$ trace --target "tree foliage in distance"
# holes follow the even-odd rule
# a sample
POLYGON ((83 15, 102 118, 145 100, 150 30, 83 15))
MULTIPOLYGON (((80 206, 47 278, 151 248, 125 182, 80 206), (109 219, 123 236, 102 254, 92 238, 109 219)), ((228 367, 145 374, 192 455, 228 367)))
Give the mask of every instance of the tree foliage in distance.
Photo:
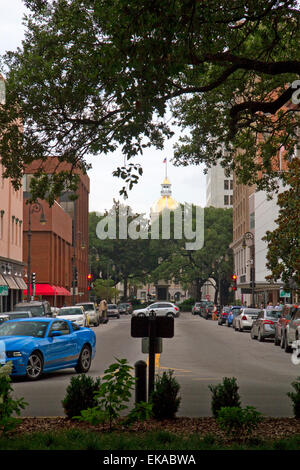
POLYGON ((172 2, 165 0, 101 0, 24 0, 30 12, 25 22, 26 35, 21 48, 16 53, 8 52, 3 61, 7 84, 6 105, 0 108, 0 153, 6 176, 10 176, 16 188, 20 185, 24 166, 37 159, 41 160, 41 165, 32 195, 52 199, 64 184, 72 189, 75 168, 87 171, 86 154, 107 154, 120 147, 128 162, 115 170, 115 175, 120 176, 129 188, 138 180, 143 168, 132 158, 142 153, 145 147, 153 145, 162 150, 164 139, 173 134, 165 117, 167 110, 171 110, 174 122, 184 131, 175 148, 174 163, 178 165, 204 164, 211 167, 219 158, 226 168, 234 170, 242 183, 257 183, 261 190, 276 186, 278 174, 274 159, 284 145, 287 157, 292 154, 297 140, 296 132, 300 117, 290 100, 295 91, 291 85, 300 75, 299 24, 300 16, 298 0, 238 0, 232 4, 226 0, 176 0, 172 2), (44 175, 42 162, 50 155, 57 156, 61 165, 53 175, 44 175), (262 156, 260 161, 256 160, 257 152, 262 156), (64 169, 63 163, 68 163, 68 170, 64 169))
MULTIPOLYGON (((204 284, 210 279, 215 280, 216 294, 220 286, 223 293, 222 299, 225 300, 227 295, 233 269, 233 262, 231 250, 229 250, 229 246, 232 240, 232 209, 226 209, 211 207, 206 207, 204 210, 204 243, 202 249, 192 250, 186 250, 185 245, 188 240, 185 236, 180 240, 172 239, 170 245, 172 249, 168 257, 164 259, 152 273, 152 280, 165 279, 175 279, 183 285, 190 288, 194 288, 196 301, 201 300, 201 290, 204 284)), ((197 229, 194 225, 193 230, 197 229)))
POLYGON ((277 226, 272 232, 268 231, 263 239, 268 242, 267 263, 267 267, 272 272, 267 278, 274 281, 281 280, 289 287, 300 289, 300 159, 294 158, 289 165, 288 171, 283 175, 285 184, 288 185, 286 190, 278 195, 279 216, 276 220, 277 226))

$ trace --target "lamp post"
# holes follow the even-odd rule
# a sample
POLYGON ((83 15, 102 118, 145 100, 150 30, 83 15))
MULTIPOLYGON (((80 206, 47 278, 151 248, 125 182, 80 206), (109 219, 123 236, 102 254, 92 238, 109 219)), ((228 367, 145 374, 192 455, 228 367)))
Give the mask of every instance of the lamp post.
POLYGON ((254 236, 252 232, 246 232, 243 236, 242 248, 243 246, 244 250, 247 246, 247 240, 252 240, 252 253, 250 263, 251 261, 250 272, 250 281, 251 285, 252 301, 252 305, 254 308, 255 302, 255 294, 254 290, 255 286, 255 275, 254 256, 254 236))
POLYGON ((76 265, 76 244, 77 238, 81 238, 81 244, 80 246, 81 250, 84 250, 86 246, 84 241, 82 238, 82 233, 80 232, 76 232, 78 233, 74 234, 73 241, 73 247, 74 249, 72 259, 72 305, 75 305, 75 295, 76 287, 78 287, 78 271, 76 265))
POLYGON ((44 211, 42 206, 40 202, 29 203, 28 220, 28 231, 27 235, 28 241, 28 250, 27 271, 27 302, 30 302, 31 296, 30 297, 31 277, 31 240, 32 236, 31 229, 31 214, 33 213, 37 213, 41 212, 40 222, 42 226, 43 225, 47 222, 44 213, 44 211))

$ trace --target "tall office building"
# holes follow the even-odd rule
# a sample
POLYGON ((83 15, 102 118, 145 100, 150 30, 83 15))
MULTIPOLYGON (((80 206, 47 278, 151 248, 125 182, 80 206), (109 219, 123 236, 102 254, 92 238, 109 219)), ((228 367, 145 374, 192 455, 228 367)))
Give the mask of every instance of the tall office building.
POLYGON ((233 180, 232 176, 228 177, 225 174, 225 170, 219 163, 215 166, 209 168, 206 177, 206 206, 208 207, 212 206, 218 208, 231 208, 233 205, 233 180))

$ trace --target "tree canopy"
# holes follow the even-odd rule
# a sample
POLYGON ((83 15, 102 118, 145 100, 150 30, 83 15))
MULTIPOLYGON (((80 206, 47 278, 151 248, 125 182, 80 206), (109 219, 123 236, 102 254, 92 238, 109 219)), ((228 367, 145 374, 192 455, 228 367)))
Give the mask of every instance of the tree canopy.
POLYGON ((42 163, 38 176, 44 183, 35 185, 33 195, 53 199, 58 192, 76 182, 75 168, 87 171, 86 154, 108 153, 120 147, 127 158, 127 164, 114 171, 132 187, 142 170, 133 159, 150 144, 162 149, 164 140, 173 134, 166 116, 170 110, 173 120, 184 131, 174 150, 173 164, 178 165, 205 164, 210 167, 219 159, 227 169, 235 170, 240 182, 252 184, 256 182, 261 190, 274 187, 280 173, 272 162, 282 148, 287 159, 294 151, 299 123, 299 109, 291 101, 294 91, 293 84, 300 74, 299 23, 298 0, 238 0, 233 3, 226 0, 151 0, 29 0, 24 0, 31 13, 25 21, 26 35, 21 48, 15 53, 7 53, 4 59, 7 90, 6 103, 0 110, 0 152, 6 175, 11 177, 16 187, 20 184, 24 166, 36 159, 43 161, 50 155, 57 156, 61 164, 68 162, 71 170, 60 173, 61 167, 52 175, 44 176, 42 163))

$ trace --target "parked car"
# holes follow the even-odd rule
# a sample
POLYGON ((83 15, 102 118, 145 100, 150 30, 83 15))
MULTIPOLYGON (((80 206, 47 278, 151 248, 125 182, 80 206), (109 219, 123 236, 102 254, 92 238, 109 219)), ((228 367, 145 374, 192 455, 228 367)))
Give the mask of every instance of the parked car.
POLYGON ((178 307, 174 304, 170 302, 165 302, 161 301, 163 302, 158 302, 151 304, 147 307, 143 309, 139 309, 134 311, 134 315, 142 314, 149 315, 149 313, 153 310, 157 316, 168 316, 179 317, 180 315, 180 311, 178 307))
POLYGON ((88 322, 87 315, 83 307, 84 306, 70 306, 68 307, 62 307, 57 314, 57 318, 63 318, 67 320, 71 321, 75 323, 79 326, 86 327, 88 326, 88 322))
POLYGON ((25 376, 30 380, 36 380, 40 378, 44 372, 48 372, 61 369, 74 367, 78 373, 86 373, 90 368, 91 362, 95 355, 96 349, 96 337, 94 332, 87 328, 82 328, 67 320, 57 318, 53 319, 44 317, 46 318, 30 318, 7 321, 0 325, 0 337, 5 346, 6 356, 6 361, 12 361, 13 365, 12 376, 25 376))
POLYGON ((292 350, 293 342, 299 340, 300 338, 300 308, 298 305, 296 308, 292 310, 290 320, 285 329, 284 348, 286 352, 291 352, 292 350))
POLYGON ((219 315, 218 320, 218 324, 221 325, 225 323, 226 323, 227 317, 230 311, 230 307, 228 306, 224 306, 219 315))
POLYGON ((195 315, 200 315, 201 309, 201 304, 200 302, 196 302, 192 308, 192 314, 195 315))
POLYGON ((1 313, 0 316, 0 324, 2 324, 4 322, 9 320, 9 316, 7 314, 1 313))
POLYGON ((120 314, 118 310, 118 308, 116 304, 108 304, 107 309, 107 317, 113 317, 120 318, 120 314))
POLYGON ((275 325, 281 315, 281 311, 272 309, 263 309, 259 314, 256 320, 254 320, 252 325, 251 332, 251 339, 258 339, 261 343, 266 338, 274 338, 275 334, 275 325))
POLYGON ((96 309, 95 304, 92 302, 83 302, 81 303, 76 303, 75 307, 76 306, 82 306, 88 317, 89 326, 90 325, 99 326, 100 322, 100 317, 99 313, 96 309))
POLYGON ((251 330, 252 326, 254 320, 256 320, 261 311, 261 309, 249 308, 242 308, 239 313, 240 314, 237 314, 233 320, 233 328, 237 331, 251 330))
POLYGON ((16 311, 31 311, 32 315, 32 316, 36 317, 41 316, 47 316, 51 317, 52 315, 50 304, 48 301, 32 301, 28 302, 24 302, 18 303, 14 306, 13 310, 16 311))
POLYGON ((275 326, 275 330, 274 343, 277 347, 279 345, 284 349, 286 345, 285 337, 286 333, 286 327, 290 320, 294 309, 298 308, 297 307, 296 305, 289 304, 285 304, 281 313, 281 315, 278 321, 275 326))
POLYGON ((226 325, 229 327, 231 327, 234 319, 240 312, 242 307, 240 306, 231 306, 228 314, 226 320, 226 325))
POLYGON ((29 318, 33 317, 33 315, 31 311, 27 311, 23 310, 25 311, 15 312, 16 311, 10 312, 4 312, 4 314, 8 316, 10 320, 12 320, 20 318, 29 318))
POLYGON ((200 314, 203 318, 207 319, 212 318, 212 314, 214 306, 214 303, 210 301, 201 301, 200 314))
POLYGON ((131 314, 133 310, 132 305, 129 303, 119 303, 117 307, 120 314, 131 314))

